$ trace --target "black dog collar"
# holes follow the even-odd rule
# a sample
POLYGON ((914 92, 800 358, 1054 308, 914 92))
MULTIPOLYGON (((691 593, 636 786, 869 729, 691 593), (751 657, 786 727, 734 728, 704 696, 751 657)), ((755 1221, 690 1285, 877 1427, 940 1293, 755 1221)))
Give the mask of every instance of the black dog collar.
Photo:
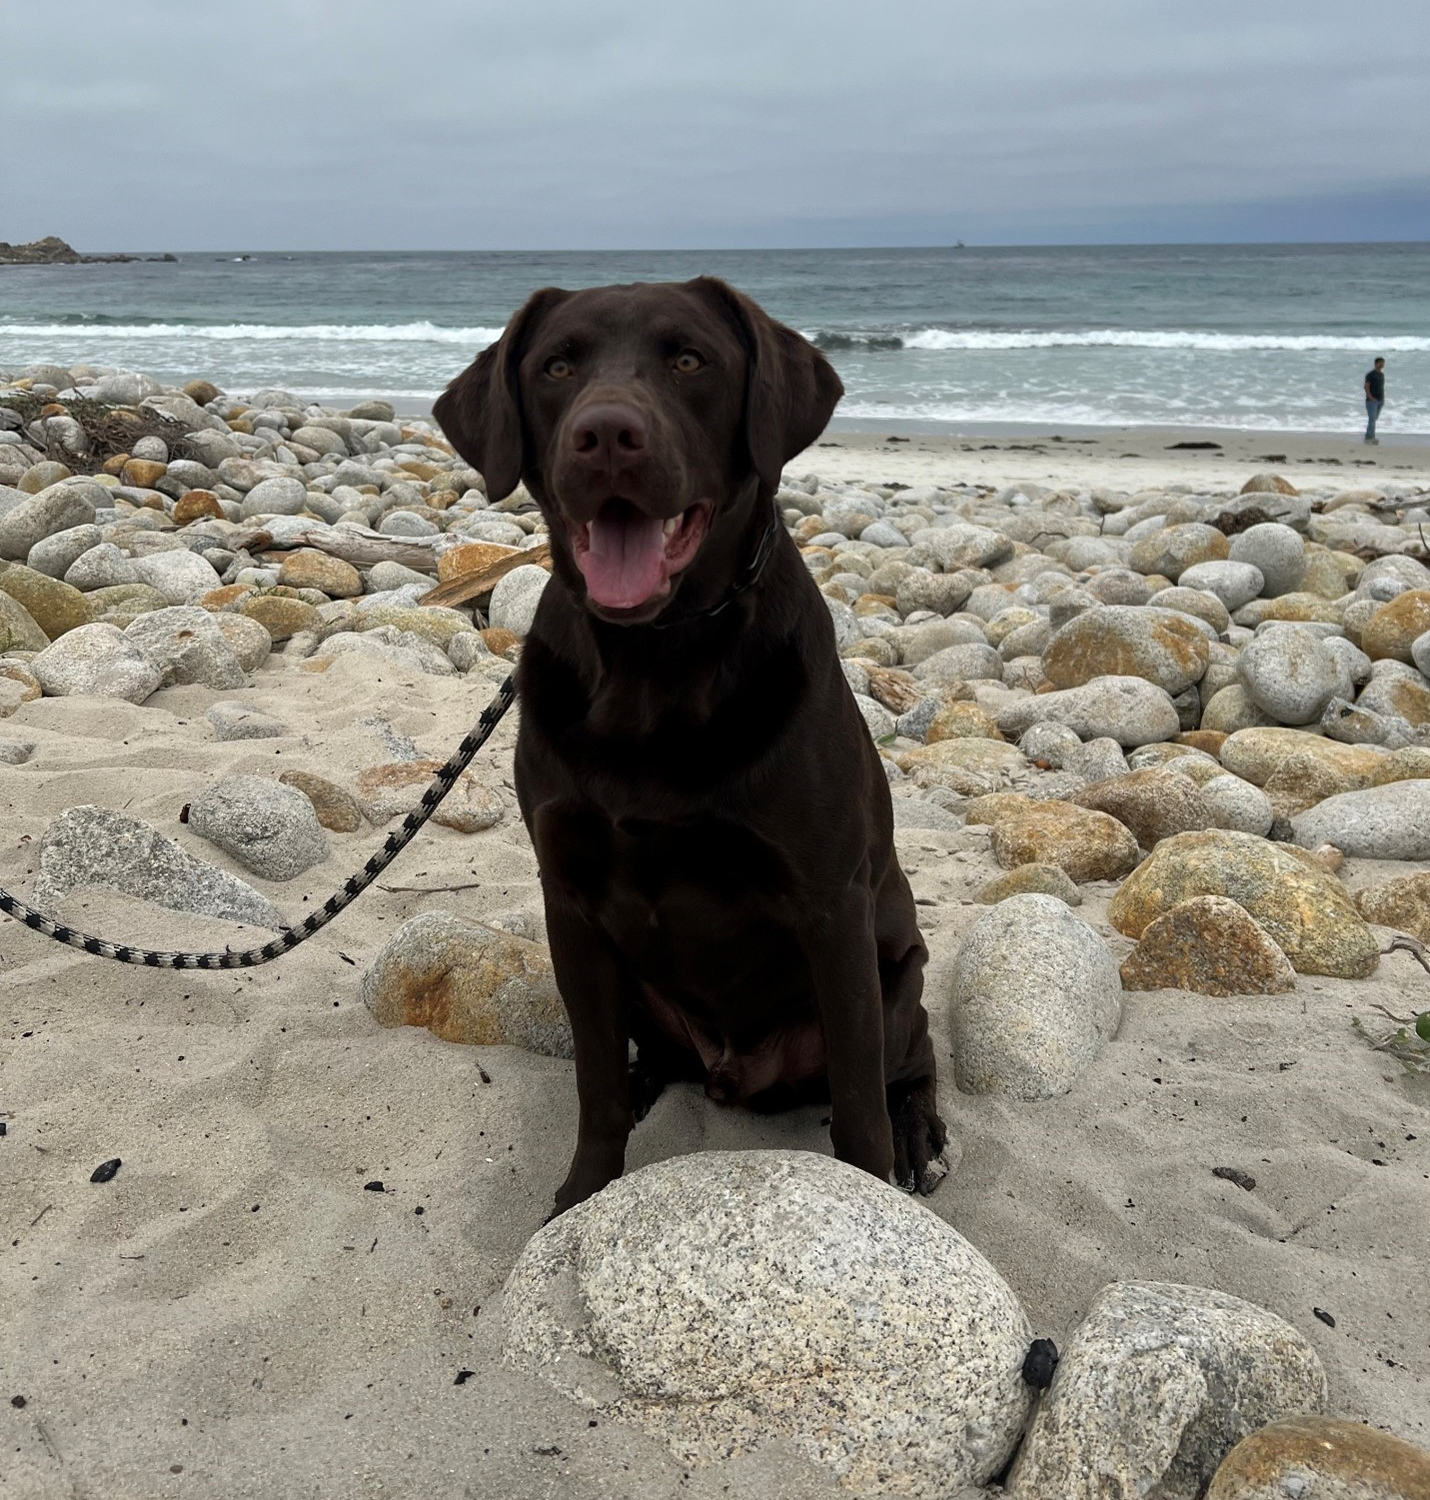
POLYGON ((725 610, 735 599, 758 581, 772 554, 776 540, 781 528, 781 519, 777 508, 772 504, 769 522, 748 565, 737 581, 731 585, 719 602, 703 610, 671 619, 650 622, 649 628, 658 630, 672 628, 716 616, 725 610))

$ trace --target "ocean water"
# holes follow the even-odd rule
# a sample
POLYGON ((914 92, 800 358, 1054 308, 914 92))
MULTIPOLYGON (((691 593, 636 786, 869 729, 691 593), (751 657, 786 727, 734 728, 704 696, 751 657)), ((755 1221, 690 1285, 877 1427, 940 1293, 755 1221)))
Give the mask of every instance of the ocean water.
POLYGON ((1180 425, 1354 433, 1364 420, 1361 378, 1377 354, 1388 359, 1385 433, 1430 433, 1430 244, 1399 245, 1094 247, 600 253, 187 254, 178 263, 0 268, 0 371, 39 361, 86 362, 147 371, 169 381, 205 376, 235 394, 274 384, 307 396, 431 398, 488 342, 531 289, 550 284, 577 287, 635 280, 675 280, 702 273, 722 275, 825 348, 847 385, 839 416, 953 429, 1007 422, 1039 425, 1180 425))

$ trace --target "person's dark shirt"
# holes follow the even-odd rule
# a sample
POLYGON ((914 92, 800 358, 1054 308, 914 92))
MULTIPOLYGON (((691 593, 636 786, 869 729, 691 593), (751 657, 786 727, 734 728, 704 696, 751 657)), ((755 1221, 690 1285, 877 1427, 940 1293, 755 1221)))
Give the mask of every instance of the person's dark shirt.
POLYGON ((1385 376, 1383 370, 1372 369, 1365 375, 1365 382, 1370 398, 1379 401, 1384 401, 1384 384, 1385 376))

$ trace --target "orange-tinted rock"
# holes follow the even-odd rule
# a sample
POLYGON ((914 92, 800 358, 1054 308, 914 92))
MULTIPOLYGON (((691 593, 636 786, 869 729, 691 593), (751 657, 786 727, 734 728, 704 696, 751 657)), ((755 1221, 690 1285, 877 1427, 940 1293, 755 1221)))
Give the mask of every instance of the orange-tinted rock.
POLYGON ((543 946, 495 929, 465 923, 444 912, 428 912, 404 924, 384 946, 363 976, 358 994, 379 1025, 422 1025, 444 1041, 474 1045, 514 1045, 555 1057, 571 1056, 571 1038, 548 955, 543 946))
POLYGON ((1396 1437, 1355 1422, 1309 1413, 1279 1419, 1241 1439, 1221 1463, 1206 1493, 1206 1500, 1283 1500, 1302 1495, 1308 1500, 1430 1500, 1430 1453, 1396 1437))
POLYGON ((1245 483, 1239 493, 1243 495, 1257 493, 1272 493, 1295 496, 1300 493, 1291 483, 1280 476, 1268 471, 1255 475, 1245 483))
POLYGON ((1408 590, 1382 605, 1370 618, 1361 633, 1361 649, 1374 660, 1387 658, 1412 663, 1410 647, 1414 639, 1430 630, 1430 590, 1408 590))
POLYGON ((300 600, 268 594, 255 594, 242 600, 237 607, 237 612, 262 624, 275 642, 284 640, 302 631, 316 631, 322 629, 322 617, 314 605, 300 600))
POLYGON ((1139 940, 1151 923, 1178 904, 1203 895, 1227 896, 1246 909, 1283 951, 1298 972, 1361 979, 1375 971, 1379 956, 1376 940, 1337 878, 1305 851, 1238 832, 1213 830, 1185 833, 1163 841, 1123 885, 1109 906, 1108 916, 1114 928, 1139 940))
POLYGON ((1081 686, 1101 676, 1134 676, 1149 680, 1174 696, 1201 679, 1209 663, 1208 637, 1185 616, 1151 607, 1097 606, 1073 618, 1055 633, 1043 654, 1043 667, 1049 682, 1058 690, 1081 686))
POLYGON ((1135 868, 1138 858, 1137 840, 1123 824, 1106 814, 1061 802, 1034 802, 992 820, 991 848, 997 862, 1006 869, 1032 863, 1056 865, 1076 882, 1119 879, 1135 868))
POLYGON ((521 646, 521 638, 511 631, 498 627, 489 627, 479 632, 493 656, 504 657, 512 648, 521 646))
POLYGON ((172 516, 177 525, 182 526, 203 518, 223 518, 224 513, 218 498, 212 492, 202 489, 194 489, 185 493, 175 504, 172 516))
POLYGON ((1162 765, 1149 767, 1092 784, 1075 793, 1071 800, 1077 806, 1108 814, 1128 828, 1143 848, 1150 849, 1166 837, 1209 826, 1213 821, 1203 802, 1198 784, 1173 766, 1162 765))
POLYGON ((168 467, 166 463, 150 460, 131 458, 123 467, 120 476, 126 486, 145 489, 152 489, 159 479, 165 475, 168 467))
POLYGON ((961 701, 952 703, 939 710, 931 722, 926 735, 926 743, 933 744, 943 740, 975 738, 1002 741, 1004 737, 990 714, 974 702, 961 701))
POLYGON ((363 819, 356 799, 344 789, 323 778, 299 770, 290 770, 281 774, 280 781, 301 791, 313 805, 319 824, 326 829, 339 832, 354 832, 362 827, 363 819))
MULTIPOLYGON (((380 825, 416 810, 424 793, 444 763, 430 759, 369 767, 357 777, 357 801, 364 815, 372 822, 380 825)), ((469 770, 462 775, 432 816, 432 822, 463 832, 476 832, 494 826, 504 815, 504 806, 499 795, 480 781, 469 770)))
POLYGON ((295 588, 315 589, 331 598, 359 597, 363 592, 363 582, 360 572, 351 564, 316 549, 302 548, 290 552, 285 558, 279 574, 281 584, 295 588))
POLYGON ((201 596, 198 601, 199 606, 211 612, 217 612, 235 609, 242 600, 259 592, 255 585, 247 583, 235 583, 208 591, 201 596))
POLYGON ((450 583, 456 577, 466 577, 472 573, 483 573, 498 562, 502 562, 520 550, 519 547, 503 547, 492 541, 465 541, 459 546, 453 547, 437 559, 437 583, 450 583))
POLYGON ((206 380, 199 379, 187 383, 183 388, 183 393, 200 406, 205 406, 219 398, 222 393, 217 386, 206 380))
POLYGON ((1368 922, 1396 929, 1425 943, 1430 943, 1430 873, 1418 873, 1398 878, 1356 894, 1355 905, 1368 922))
POLYGON ((1238 903, 1223 896, 1205 895, 1176 904, 1144 929, 1140 943, 1120 967, 1124 989, 1138 991, 1174 988, 1215 996, 1282 993, 1295 988, 1295 973, 1284 952, 1238 903))

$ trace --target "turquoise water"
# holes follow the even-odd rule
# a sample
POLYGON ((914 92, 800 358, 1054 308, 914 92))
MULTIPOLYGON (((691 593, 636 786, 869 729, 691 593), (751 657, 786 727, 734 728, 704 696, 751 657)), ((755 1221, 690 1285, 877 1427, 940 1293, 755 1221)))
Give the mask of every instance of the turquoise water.
POLYGON ((514 307, 537 286, 679 279, 706 272, 726 277, 825 348, 847 384, 842 417, 914 420, 933 427, 1009 422, 1038 424, 1175 424, 1343 432, 1363 421, 1361 378, 1377 353, 1388 359, 1386 432, 1430 433, 1430 244, 1358 246, 1091 247, 729 252, 260 254, 248 259, 193 253, 176 264, 0 268, 0 371, 42 360, 134 367, 171 380, 205 376, 236 393, 275 384, 303 394, 431 397, 497 333, 514 307))

